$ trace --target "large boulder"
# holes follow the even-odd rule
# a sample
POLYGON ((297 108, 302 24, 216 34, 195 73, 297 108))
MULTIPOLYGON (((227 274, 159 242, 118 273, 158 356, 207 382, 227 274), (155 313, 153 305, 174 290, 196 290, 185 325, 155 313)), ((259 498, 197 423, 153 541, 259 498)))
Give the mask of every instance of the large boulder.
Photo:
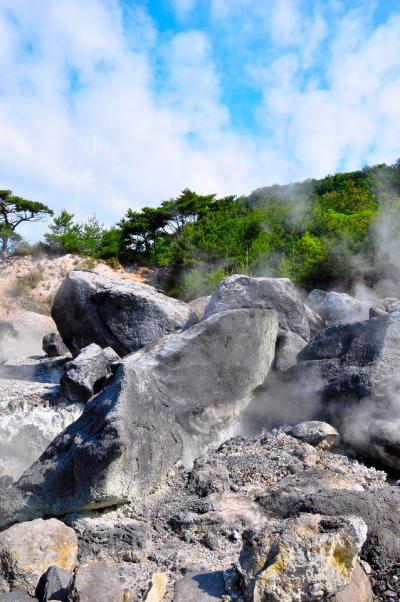
POLYGON ((364 520, 368 527, 367 539, 362 549, 362 558, 372 565, 376 570, 386 572, 395 564, 399 563, 400 553, 399 522, 400 514, 400 491, 398 487, 386 486, 379 488, 364 489, 352 483, 351 479, 346 483, 343 475, 337 474, 336 485, 332 481, 332 477, 328 474, 325 483, 320 479, 319 483, 309 471, 286 478, 276 485, 271 487, 259 500, 262 506, 271 514, 276 517, 295 516, 300 513, 323 513, 338 517, 346 513, 360 517, 364 520))
POLYGON ((324 319, 327 326, 338 324, 351 323, 363 320, 368 319, 369 315, 370 303, 359 300, 346 293, 333 291, 329 292, 315 289, 308 294, 308 301, 314 310, 324 319))
POLYGON ((303 514, 298 517, 284 520, 270 520, 260 532, 249 531, 244 533, 244 544, 240 558, 240 569, 244 578, 248 598, 255 602, 284 602, 320 600, 326 596, 331 596, 348 585, 360 551, 367 535, 367 527, 363 519, 353 516, 332 517, 312 514, 303 514))
POLYGON ((65 364, 64 371, 61 381, 61 395, 72 401, 85 402, 102 389, 106 383, 108 378, 112 375, 112 367, 120 361, 118 354, 110 347, 103 349, 95 344, 91 344, 83 349, 78 356, 65 364))
POLYGON ((357 323, 333 326, 316 333, 308 345, 298 355, 301 390, 306 395, 320 393, 325 402, 331 400, 337 404, 347 400, 359 400, 365 398, 372 398, 378 403, 386 406, 396 399, 400 389, 400 317, 393 314, 357 323))
POLYGON ((52 316, 62 337, 64 342, 74 356, 91 343, 95 343, 102 347, 111 347, 121 356, 137 350, 166 334, 173 333, 181 329, 187 322, 191 313, 186 303, 167 297, 150 286, 136 282, 111 279, 93 272, 78 270, 70 273, 64 280, 55 298, 52 309, 52 316))
POLYGON ((256 278, 240 275, 234 275, 224 280, 217 289, 204 313, 206 318, 221 311, 240 308, 274 308, 278 314, 280 331, 293 332, 308 341, 310 335, 310 328, 306 314, 304 303, 300 293, 289 278, 274 278, 260 277, 256 278))
POLYGON ((27 470, 15 485, 0 494, 0 525, 37 516, 64 514, 82 509, 110 506, 144 494, 155 486, 181 456, 189 462, 210 444, 226 439, 237 427, 240 411, 249 403, 251 392, 265 380, 273 359, 278 328, 276 312, 266 309, 240 309, 219 313, 183 332, 166 337, 157 343, 126 358, 112 383, 88 403, 81 417, 54 440, 36 463, 27 470))
POLYGON ((9 584, 11 588, 20 588, 25 590, 33 597, 42 574, 53 565, 69 571, 73 570, 77 564, 78 542, 74 530, 55 519, 44 520, 38 519, 31 522, 14 525, 0 534, 0 567, 1 575, 9 584))

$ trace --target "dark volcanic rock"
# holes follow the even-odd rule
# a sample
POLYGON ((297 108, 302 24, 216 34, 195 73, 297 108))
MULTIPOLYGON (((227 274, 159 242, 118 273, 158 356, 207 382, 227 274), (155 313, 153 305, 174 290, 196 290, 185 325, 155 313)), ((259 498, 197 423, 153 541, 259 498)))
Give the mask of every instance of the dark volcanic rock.
POLYGON ((53 332, 48 334, 43 337, 42 346, 43 350, 47 355, 47 356, 52 358, 61 356, 65 355, 69 352, 62 339, 58 332, 53 332))
POLYGON ((270 278, 262 277, 256 278, 240 275, 234 275, 224 280, 217 289, 204 313, 206 318, 221 311, 240 308, 274 308, 278 314, 279 326, 282 331, 293 332, 308 341, 310 334, 310 329, 306 314, 304 303, 300 293, 288 278, 270 278))
POLYGON ((123 602, 124 594, 119 580, 117 566, 113 563, 109 561, 98 561, 87 565, 81 565, 76 572, 68 598, 68 602, 123 602))
POLYGON ((94 343, 83 349, 78 356, 65 364, 64 373, 61 379, 61 395, 72 401, 85 402, 104 387, 108 379, 112 374, 112 366, 119 362, 120 358, 111 347, 102 349, 94 343))
POLYGON ((77 535, 79 547, 79 558, 80 562, 100 558, 108 557, 117 560, 138 561, 148 547, 148 530, 145 522, 129 519, 108 520, 101 517, 103 516, 93 516, 83 517, 79 515, 69 515, 63 519, 67 524, 73 528, 77 535))
POLYGON ((400 393, 400 318, 393 315, 389 315, 355 323, 330 327, 315 334, 311 341, 298 355, 301 390, 306 394, 320 392, 325 401, 339 402, 344 399, 357 400, 368 397, 385 404, 400 393))
POLYGON ((367 539, 362 551, 362 557, 371 565, 380 569, 385 569, 400 561, 400 544, 399 531, 400 509, 400 491, 395 487, 385 487, 376 491, 350 491, 346 489, 336 489, 328 490, 315 487, 313 491, 298 487, 291 487, 287 480, 279 486, 273 489, 260 499, 261 504, 273 515, 282 517, 295 516, 301 512, 320 513, 338 516, 345 514, 358 516, 364 519, 368 527, 367 539))
POLYGON ((190 310, 186 303, 167 297, 148 285, 107 278, 98 274, 82 270, 72 272, 66 277, 57 293, 52 309, 52 315, 64 342, 75 357, 82 349, 92 343, 96 343, 101 347, 111 347, 121 356, 137 350, 166 334, 178 331, 186 324, 190 314, 190 310))
POLYGON ((278 326, 276 314, 273 310, 242 309, 222 312, 181 333, 164 338, 160 342, 126 358, 112 383, 88 403, 81 417, 56 438, 38 460, 23 475, 15 485, 0 494, 0 525, 6 525, 14 521, 49 514, 63 514, 89 508, 103 507, 125 502, 131 498, 140 497, 153 488, 180 457, 191 460, 206 446, 223 438, 235 427, 239 412, 249 401, 250 393, 264 381, 273 359, 278 326))
POLYGON ((64 570, 57 566, 51 566, 41 578, 36 590, 36 595, 41 602, 59 601, 64 602, 67 600, 68 595, 73 576, 72 572, 64 570))

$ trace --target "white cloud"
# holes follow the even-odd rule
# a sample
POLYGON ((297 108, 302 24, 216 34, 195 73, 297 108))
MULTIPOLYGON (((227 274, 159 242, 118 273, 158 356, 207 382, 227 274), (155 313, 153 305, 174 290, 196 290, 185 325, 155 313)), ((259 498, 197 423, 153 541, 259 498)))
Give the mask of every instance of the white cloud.
MULTIPOLYGON (((1 0, 0 13, 0 186, 14 189, 17 194, 46 202, 57 210, 66 206, 81 219, 95 212, 108 224, 118 220, 127 208, 155 204, 189 186, 201 192, 244 193, 258 186, 325 174, 341 167, 356 168, 365 162, 394 161, 400 153, 400 16, 395 16, 373 31, 368 12, 346 14, 319 9, 304 14, 304 3, 287 0, 274 0, 268 3, 246 0, 209 0, 215 33, 188 30, 162 37, 149 16, 137 7, 123 16, 118 0, 1 0), (248 83, 262 92, 262 102, 254 108, 260 125, 259 133, 245 134, 236 132, 224 101, 223 79, 214 57, 215 45, 220 42, 218 33, 230 29, 229 43, 242 41, 247 53, 248 83), (249 50, 254 32, 270 40, 253 55, 249 50)), ((174 0, 180 11, 195 9, 194 1, 174 0)))
POLYGON ((147 50, 132 52, 122 29, 122 17, 116 2, 65 0, 56 3, 47 0, 44 11, 37 12, 34 1, 29 11, 25 2, 14 2, 7 7, 18 19, 18 24, 7 22, 3 12, 1 25, 10 35, 1 55, 0 70, 8 76, 0 101, 0 147, 1 185, 13 188, 19 194, 43 200, 58 209, 66 205, 81 217, 96 211, 107 223, 117 220, 127 208, 153 204, 190 186, 202 191, 235 192, 251 181, 252 164, 237 137, 227 131, 228 113, 219 100, 219 86, 206 38, 196 31, 176 35, 165 49, 165 60, 168 73, 168 93, 155 97, 152 85, 153 75, 147 50), (29 32, 34 32, 35 54, 26 53, 22 56, 22 46, 29 41, 29 32), (77 75, 76 89, 73 94, 68 93, 72 71, 77 75))
POLYGON ((395 100, 400 95, 400 16, 394 17, 371 33, 364 15, 355 12, 336 22, 336 33, 331 45, 326 52, 324 72, 305 82, 300 56, 292 53, 283 55, 262 72, 264 77, 264 102, 257 113, 266 125, 274 124, 274 137, 283 155, 292 157, 294 171, 305 177, 317 176, 338 169, 356 169, 364 162, 393 161, 400 153, 399 144, 400 136, 399 105, 395 100))
POLYGON ((199 2, 199 0, 172 0, 176 12, 179 17, 185 17, 194 10, 197 6, 199 2))

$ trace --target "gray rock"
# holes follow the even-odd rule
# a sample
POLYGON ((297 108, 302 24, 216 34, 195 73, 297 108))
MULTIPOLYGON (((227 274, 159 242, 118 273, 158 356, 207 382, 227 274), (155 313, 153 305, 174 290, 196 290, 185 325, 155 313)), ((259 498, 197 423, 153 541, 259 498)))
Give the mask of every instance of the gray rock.
POLYGON ((69 353, 69 352, 62 339, 58 332, 54 332, 47 334, 43 337, 42 346, 43 350, 47 355, 47 356, 52 358, 55 357, 63 356, 69 353))
POLYGON ((91 344, 83 349, 78 356, 65 364, 64 371, 61 381, 61 395, 71 401, 82 402, 88 401, 92 396, 100 391, 105 385, 108 379, 112 374, 112 368, 113 364, 119 362, 120 358, 116 352, 110 347, 103 349, 95 344, 91 344))
POLYGON ((369 316, 370 320, 372 318, 386 315, 387 313, 383 307, 384 306, 380 306, 376 305, 369 309, 369 316))
POLYGON ((310 329, 312 333, 316 332, 322 329, 326 326, 325 322, 321 316, 313 309, 306 303, 304 303, 304 308, 306 317, 309 324, 310 329))
POLYGON ((126 358, 112 383, 88 403, 81 417, 56 438, 38 460, 26 471, 15 485, 0 494, 0 525, 37 516, 64 514, 84 509, 110 506, 144 495, 154 487, 179 458, 184 457, 189 463, 204 448, 225 438, 236 427, 239 413, 249 402, 251 392, 264 381, 273 359, 278 326, 276 314, 273 310, 242 309, 222 312, 181 333, 166 337, 156 344, 126 358))
POLYGON ((188 303, 188 306, 191 312, 187 323, 184 328, 188 328, 200 322, 204 319, 206 309, 211 299, 211 296, 204 296, 193 300, 188 303))
POLYGON ((6 489, 12 485, 14 481, 14 480, 11 476, 7 475, 1 475, 0 478, 0 490, 2 489, 6 489))
POLYGON ((146 523, 128 518, 108 519, 106 515, 100 515, 96 513, 92 513, 87 516, 76 514, 69 515, 63 519, 68 525, 72 527, 77 535, 79 544, 79 558, 80 562, 94 559, 111 558, 116 561, 139 561, 148 547, 148 529, 146 523))
POLYGON ((361 301, 347 294, 333 291, 327 292, 316 289, 309 293, 308 297, 308 301, 314 310, 321 316, 328 326, 355 322, 368 319, 369 315, 369 304, 361 301))
POLYGON ((34 602, 38 599, 30 596, 26 591, 20 589, 16 589, 8 593, 0 594, 0 602, 34 602))
POLYGON ((124 593, 120 584, 117 567, 112 561, 97 561, 87 565, 81 565, 76 572, 72 583, 71 590, 68 597, 68 602, 123 602, 124 598, 124 593))
POLYGON ((379 299, 379 304, 382 305, 385 311, 390 312, 394 310, 399 306, 400 306, 400 301, 398 298, 390 297, 384 297, 386 298, 379 299))
POLYGON ((365 398, 373 398, 377 403, 388 405, 392 399, 396 399, 400 388, 400 317, 389 315, 355 323, 330 327, 315 334, 311 341, 300 353, 298 357, 299 364, 300 390, 304 395, 321 394, 324 401, 332 401, 337 409, 344 401, 359 400, 365 398))
POLYGON ((1 576, 8 581, 11 588, 22 588, 33 596, 41 576, 50 566, 55 565, 66 570, 72 570, 77 563, 78 542, 74 531, 56 519, 43 520, 38 519, 32 522, 15 525, 0 533, 0 558, 1 576))
POLYGON ((389 420, 390 419, 373 420, 371 421, 368 427, 367 435, 363 450, 370 458, 380 461, 382 465, 396 471, 400 471, 400 418, 389 420))
POLYGON ((203 503, 198 504, 193 508, 178 514, 173 519, 173 523, 177 531, 183 533, 191 531, 194 534, 202 536, 207 535, 211 532, 221 533, 232 532, 236 530, 240 531, 251 528, 256 529, 262 526, 266 521, 266 516, 264 511, 257 503, 242 495, 232 492, 225 491, 220 493, 213 493, 208 495, 203 501, 203 503))
POLYGON ((190 471, 188 481, 188 490, 196 494, 201 497, 205 497, 211 493, 226 491, 230 489, 230 484, 229 473, 226 467, 217 461, 208 461, 204 458, 200 458, 195 461, 192 471, 190 471))
POLYGON ((186 303, 167 297, 148 285, 107 278, 98 274, 82 270, 71 272, 64 280, 55 298, 52 310, 52 316, 62 337, 64 342, 74 356, 91 343, 95 343, 102 347, 111 347, 121 356, 137 350, 166 334, 178 331, 188 322, 190 311, 186 303))
POLYGON ((354 516, 331 517, 312 514, 303 514, 296 518, 283 520, 270 520, 260 532, 248 531, 243 534, 244 543, 240 558, 240 570, 243 576, 248 598, 255 602, 284 602, 320 600, 326 596, 331 596, 349 584, 356 561, 367 534, 367 526, 363 520, 354 516))
POLYGON ((292 332, 284 332, 279 334, 276 347, 276 352, 274 364, 274 368, 280 375, 284 376, 289 371, 297 365, 297 357, 300 352, 307 344, 304 339, 292 332))
POLYGON ((277 311, 280 329, 284 331, 291 331, 306 340, 310 338, 310 329, 306 315, 303 300, 300 293, 288 278, 270 278, 262 277, 256 278, 240 275, 235 275, 224 280, 217 289, 208 306, 205 313, 206 318, 221 311, 240 308, 273 308, 277 311))
POLYGON ((339 433, 334 427, 327 423, 319 421, 306 421, 290 427, 287 431, 288 434, 309 444, 324 449, 329 449, 339 440, 339 433))
POLYGON ((190 573, 176 582, 173 602, 187 602, 191 601, 202 602, 216 602, 222 599, 225 593, 225 589, 223 575, 222 571, 214 571, 216 572, 190 573))
POLYGON ((41 602, 57 601, 66 602, 72 581, 73 577, 73 572, 64 570, 57 566, 51 566, 41 578, 36 589, 36 595, 41 602))
POLYGON ((306 490, 303 482, 302 486, 292 487, 286 479, 280 485, 270 489, 259 501, 272 516, 296 516, 299 512, 316 513, 324 513, 336 516, 340 516, 345 513, 360 517, 364 520, 368 527, 367 539, 362 550, 362 558, 374 567, 387 571, 393 564, 398 562, 400 557, 399 517, 400 493, 397 487, 384 487, 377 490, 352 490, 348 487, 325 488, 321 486, 306 490))

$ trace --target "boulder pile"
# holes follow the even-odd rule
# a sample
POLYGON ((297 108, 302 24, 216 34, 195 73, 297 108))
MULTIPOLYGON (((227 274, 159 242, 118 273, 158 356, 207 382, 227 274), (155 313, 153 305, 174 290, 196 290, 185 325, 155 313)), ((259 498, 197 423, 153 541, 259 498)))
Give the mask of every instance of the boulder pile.
POLYGON ((46 353, 65 356, 65 345, 74 358, 60 358, 62 369, 59 404, 82 402, 83 411, 79 418, 62 431, 16 481, 0 480, 0 600, 77 601, 209 602, 213 600, 244 602, 328 601, 343 602, 392 601, 400 598, 400 490, 396 484, 400 467, 400 413, 397 402, 400 386, 400 317, 395 300, 377 302, 374 310, 346 294, 315 291, 306 298, 288 279, 258 278, 236 275, 224 280, 213 296, 186 304, 169 298, 147 285, 117 281, 86 271, 75 271, 66 277, 55 299, 52 314, 59 332, 46 338, 46 353), (244 435, 244 417, 257 401, 256 435, 244 435), (271 430, 271 413, 276 423, 271 430))

